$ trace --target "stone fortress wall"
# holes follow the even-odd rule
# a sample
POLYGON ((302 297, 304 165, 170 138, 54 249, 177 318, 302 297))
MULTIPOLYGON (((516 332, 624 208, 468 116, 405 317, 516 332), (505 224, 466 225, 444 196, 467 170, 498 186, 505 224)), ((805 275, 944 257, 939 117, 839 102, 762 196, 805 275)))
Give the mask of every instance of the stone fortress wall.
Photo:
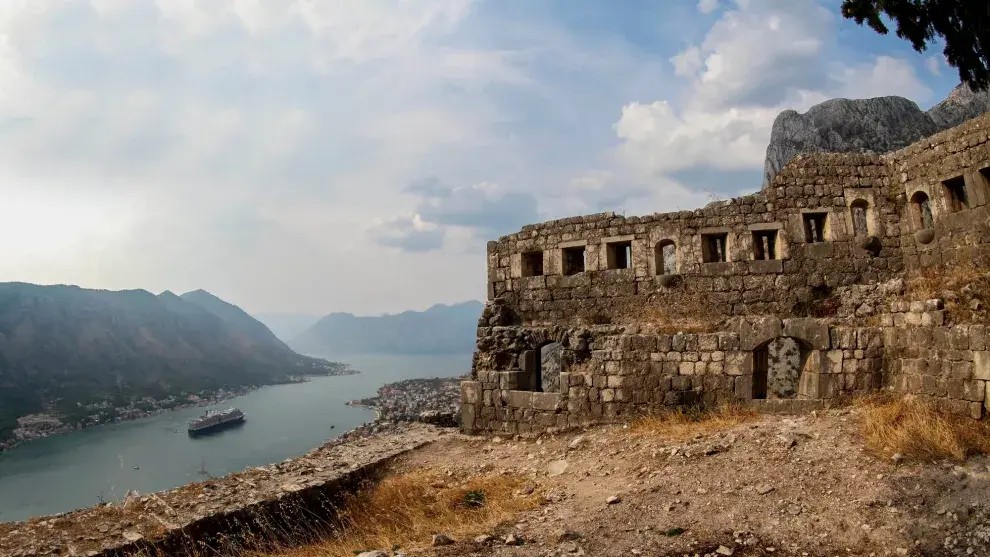
POLYGON ((941 302, 885 302, 868 326, 837 317, 833 303, 837 289, 872 290, 887 281, 941 266, 990 262, 990 144, 990 116, 982 116, 891 154, 818 154, 797 156, 760 193, 710 204, 698 210, 633 217, 599 214, 531 225, 488 244, 488 302, 480 322, 471 380, 462 383, 462 427, 468 432, 528 433, 605 421, 631 413, 680 404, 752 401, 772 408, 814 405, 844 394, 887 388, 928 397, 952 412, 982 418, 990 409, 990 350, 982 326, 948 326, 941 302), (542 374, 540 348, 550 343, 561 343, 559 375, 542 374))

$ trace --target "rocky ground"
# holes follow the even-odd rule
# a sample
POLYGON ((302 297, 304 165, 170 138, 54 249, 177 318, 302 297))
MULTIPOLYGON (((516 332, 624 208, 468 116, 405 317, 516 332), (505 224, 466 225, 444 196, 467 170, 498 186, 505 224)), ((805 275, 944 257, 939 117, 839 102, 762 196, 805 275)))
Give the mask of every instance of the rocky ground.
POLYGON ((545 492, 546 505, 495 531, 481 532, 479 540, 456 541, 449 546, 421 550, 411 555, 460 556, 792 555, 797 556, 852 555, 990 556, 990 458, 977 456, 966 462, 921 463, 880 459, 868 453, 860 442, 854 412, 846 408, 800 417, 769 416, 722 431, 681 442, 616 426, 597 428, 581 433, 535 440, 447 438, 404 457, 400 468, 439 467, 453 480, 490 472, 521 473, 531 478, 529 488, 545 492))
POLYGON ((130 493, 122 503, 111 503, 60 515, 34 518, 27 521, 0 523, 0 556, 21 557, 51 555, 92 556, 142 540, 158 540, 170 532, 186 528, 199 521, 225 515, 258 502, 279 500, 283 496, 336 481, 355 471, 437 439, 453 431, 419 424, 405 424, 373 439, 360 439, 342 446, 315 449, 306 455, 266 466, 250 468, 240 472, 152 494, 130 493))
MULTIPOLYGON (((123 505, 94 508, 62 516, 0 525, 0 555, 85 554, 129 540, 145 537, 255 501, 300 489, 387 454, 405 453, 391 465, 393 474, 431 468, 454 484, 483 475, 504 474, 528 479, 518 495, 540 493, 544 504, 497 527, 451 541, 437 535, 439 546, 407 551, 409 557, 500 556, 759 556, 990 556, 990 458, 981 456, 962 461, 924 463, 900 457, 881 459, 866 450, 860 437, 856 407, 815 412, 800 416, 761 415, 739 425, 673 438, 666 431, 620 424, 536 439, 472 437, 420 424, 398 424, 383 432, 338 446, 318 449, 302 457, 153 495, 129 497, 123 505)), ((382 551, 371 554, 381 557, 399 553, 382 551)))

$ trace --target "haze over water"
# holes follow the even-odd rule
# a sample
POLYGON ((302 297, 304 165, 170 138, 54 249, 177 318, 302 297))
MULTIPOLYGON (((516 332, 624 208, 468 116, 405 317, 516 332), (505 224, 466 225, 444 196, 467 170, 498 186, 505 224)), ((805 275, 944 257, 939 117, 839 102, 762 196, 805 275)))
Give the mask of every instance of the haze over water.
POLYGON ((471 353, 466 354, 413 356, 402 355, 356 356, 341 358, 362 373, 349 376, 316 378, 307 383, 266 387, 211 408, 240 407, 246 414, 246 424, 209 436, 190 438, 185 430, 188 422, 208 408, 194 408, 135 421, 119 423, 33 441, 0 456, 0 521, 9 521, 72 510, 123 497, 130 488, 144 494, 206 479, 200 472, 204 465, 211 475, 219 476, 301 455, 325 441, 373 418, 370 409, 345 406, 346 401, 373 395, 380 385, 409 378, 454 377, 470 371, 471 353))

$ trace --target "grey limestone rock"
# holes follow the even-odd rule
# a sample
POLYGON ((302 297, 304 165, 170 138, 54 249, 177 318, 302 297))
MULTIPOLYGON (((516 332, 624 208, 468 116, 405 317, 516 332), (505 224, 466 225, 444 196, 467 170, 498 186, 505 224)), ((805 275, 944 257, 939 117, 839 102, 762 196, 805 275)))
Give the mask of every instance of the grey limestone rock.
POLYGON ((813 106, 804 114, 791 110, 782 111, 774 121, 765 161, 764 186, 769 185, 780 170, 797 154, 817 152, 836 153, 864 152, 885 153, 901 149, 919 140, 955 126, 990 110, 990 92, 976 92, 961 84, 955 88, 946 99, 924 113, 914 102, 902 97, 893 96, 865 99, 832 99, 813 106))

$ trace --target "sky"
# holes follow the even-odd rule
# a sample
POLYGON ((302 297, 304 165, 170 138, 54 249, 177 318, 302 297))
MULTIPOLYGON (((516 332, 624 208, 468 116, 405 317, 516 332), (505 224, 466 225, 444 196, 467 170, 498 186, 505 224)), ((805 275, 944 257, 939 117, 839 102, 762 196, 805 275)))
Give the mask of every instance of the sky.
POLYGON ((485 244, 530 222, 605 211, 633 215, 698 208, 710 200, 758 191, 773 118, 783 109, 803 111, 824 99, 902 95, 926 109, 946 96, 959 79, 937 48, 920 55, 893 34, 883 37, 840 17, 838 0, 75 0, 3 0, 0 14, 0 280, 159 292, 205 289, 253 313, 291 312, 324 314, 341 310, 369 316, 485 297, 485 244))

